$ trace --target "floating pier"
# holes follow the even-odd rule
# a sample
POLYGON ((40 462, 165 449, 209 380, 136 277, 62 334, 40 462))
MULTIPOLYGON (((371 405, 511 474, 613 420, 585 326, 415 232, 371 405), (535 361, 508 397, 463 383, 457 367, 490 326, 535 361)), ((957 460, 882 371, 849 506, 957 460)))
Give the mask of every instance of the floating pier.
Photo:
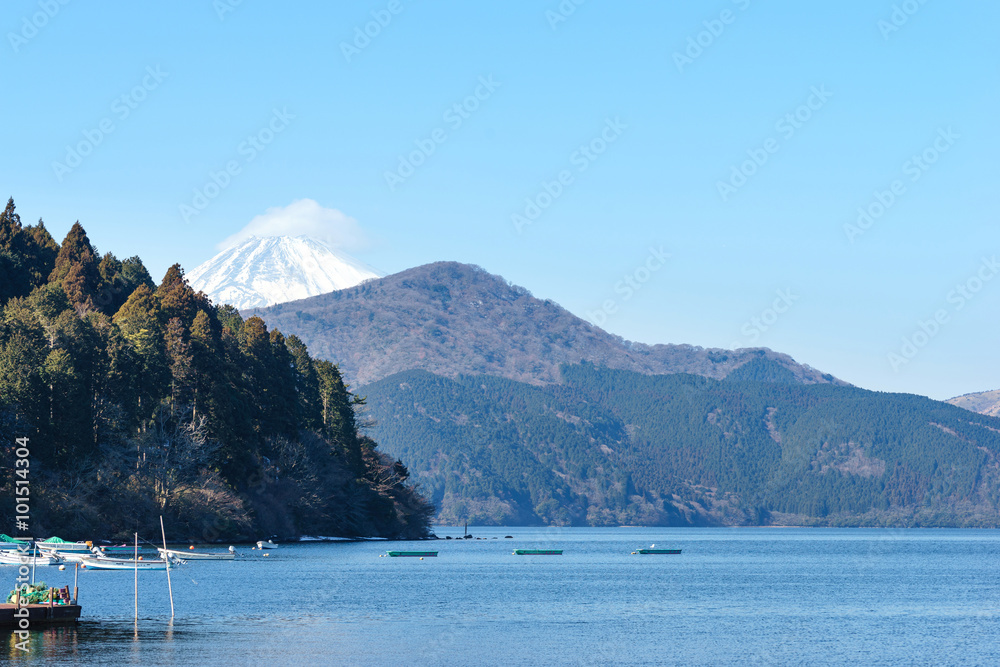
MULTIPOLYGON (((75 624, 81 616, 81 606, 77 604, 50 605, 44 604, 29 604, 22 607, 28 610, 28 620, 31 628, 38 625, 75 624)), ((15 613, 18 608, 16 604, 4 603, 0 605, 0 628, 15 628, 19 626, 19 622, 23 617, 15 617, 15 613)))

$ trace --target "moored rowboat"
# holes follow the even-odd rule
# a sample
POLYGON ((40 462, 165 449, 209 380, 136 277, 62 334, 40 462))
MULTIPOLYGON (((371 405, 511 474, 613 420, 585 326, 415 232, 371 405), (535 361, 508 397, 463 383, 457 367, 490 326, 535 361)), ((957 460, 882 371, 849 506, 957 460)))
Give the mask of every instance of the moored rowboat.
POLYGON ((23 552, 8 549, 0 551, 0 564, 32 565, 41 566, 47 566, 57 564, 60 560, 59 556, 51 555, 33 556, 28 552, 23 552))
POLYGON ((93 542, 68 542, 58 537, 51 537, 44 541, 36 542, 36 546, 43 552, 52 552, 56 551, 63 552, 90 552, 93 546, 93 542))
POLYGON ((140 560, 112 558, 106 557, 92 556, 79 559, 80 561, 87 569, 102 570, 165 570, 168 563, 164 560, 140 560))
POLYGON ((235 553, 186 551, 169 549, 156 548, 161 557, 165 554, 171 557, 187 560, 231 560, 235 559, 235 553))
POLYGON ((392 557, 437 557, 439 551, 387 551, 385 555, 392 557))
POLYGON ((664 555, 676 555, 681 553, 681 549, 639 549, 634 553, 645 555, 657 554, 664 555))
POLYGON ((517 549, 513 551, 513 555, 562 555, 564 550, 543 550, 521 549, 517 549))

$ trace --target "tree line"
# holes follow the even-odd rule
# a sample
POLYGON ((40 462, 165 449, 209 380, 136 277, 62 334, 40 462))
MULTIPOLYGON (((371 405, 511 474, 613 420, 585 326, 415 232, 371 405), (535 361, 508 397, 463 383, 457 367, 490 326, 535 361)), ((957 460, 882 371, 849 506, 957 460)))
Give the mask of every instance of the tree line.
MULTIPOLYGON (((176 538, 203 539, 312 534, 417 538, 427 536, 434 507, 413 487, 405 464, 382 453, 358 422, 364 400, 350 391, 334 362, 313 358, 301 340, 271 329, 257 316, 245 320, 233 306, 218 305, 190 287, 179 264, 171 266, 157 285, 139 257, 120 259, 110 252, 100 255, 79 223, 74 224, 61 244, 54 240, 42 222, 23 226, 12 199, 0 215, 0 421, 7 438, 29 437, 32 455, 32 532, 82 538, 113 538, 139 532, 153 532, 162 513, 176 538)), ((10 473, 0 483, 0 516, 12 526, 14 481, 10 473)), ((0 463, 9 473, 14 468, 12 447, 3 447, 0 463)))

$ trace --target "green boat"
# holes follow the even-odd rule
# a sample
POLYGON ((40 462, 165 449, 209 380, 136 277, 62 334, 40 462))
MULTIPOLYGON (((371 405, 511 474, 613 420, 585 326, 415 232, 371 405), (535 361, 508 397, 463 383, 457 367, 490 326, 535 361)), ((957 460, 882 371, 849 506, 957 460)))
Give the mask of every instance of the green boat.
POLYGON ((638 549, 635 553, 645 555, 655 554, 668 555, 677 555, 681 553, 681 549, 638 549))
POLYGON ((522 549, 514 550, 513 555, 563 555, 563 550, 540 550, 522 549))
POLYGON ((438 553, 437 551, 387 551, 386 555, 390 557, 437 557, 438 553))

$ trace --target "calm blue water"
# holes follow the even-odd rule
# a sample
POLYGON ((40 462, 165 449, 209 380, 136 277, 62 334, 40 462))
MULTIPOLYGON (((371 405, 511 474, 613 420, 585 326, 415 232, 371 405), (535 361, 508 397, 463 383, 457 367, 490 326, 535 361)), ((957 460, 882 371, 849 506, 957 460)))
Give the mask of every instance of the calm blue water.
MULTIPOLYGON (((133 572, 88 572, 80 575, 84 621, 77 627, 36 633, 28 657, 6 646, 0 661, 100 665, 340 665, 626 664, 741 665, 1000 665, 1000 531, 958 530, 794 529, 569 529, 469 527, 473 535, 500 539, 403 543, 376 542, 284 545, 265 558, 244 548, 245 558, 232 562, 191 563, 172 572, 177 619, 170 625, 165 572, 140 572, 140 621, 137 633, 133 624, 133 572), (378 558, 387 549, 438 549, 438 559, 378 558), (684 548, 681 556, 637 556, 628 552, 651 545, 684 548), (563 548, 564 556, 528 557, 511 555, 512 548, 563 548)), ((72 572, 40 567, 37 577, 53 585, 72 585, 72 572)), ((13 588, 13 569, 0 567, 0 574, 13 588)), ((438 535, 460 535, 461 529, 438 528, 438 535)))

